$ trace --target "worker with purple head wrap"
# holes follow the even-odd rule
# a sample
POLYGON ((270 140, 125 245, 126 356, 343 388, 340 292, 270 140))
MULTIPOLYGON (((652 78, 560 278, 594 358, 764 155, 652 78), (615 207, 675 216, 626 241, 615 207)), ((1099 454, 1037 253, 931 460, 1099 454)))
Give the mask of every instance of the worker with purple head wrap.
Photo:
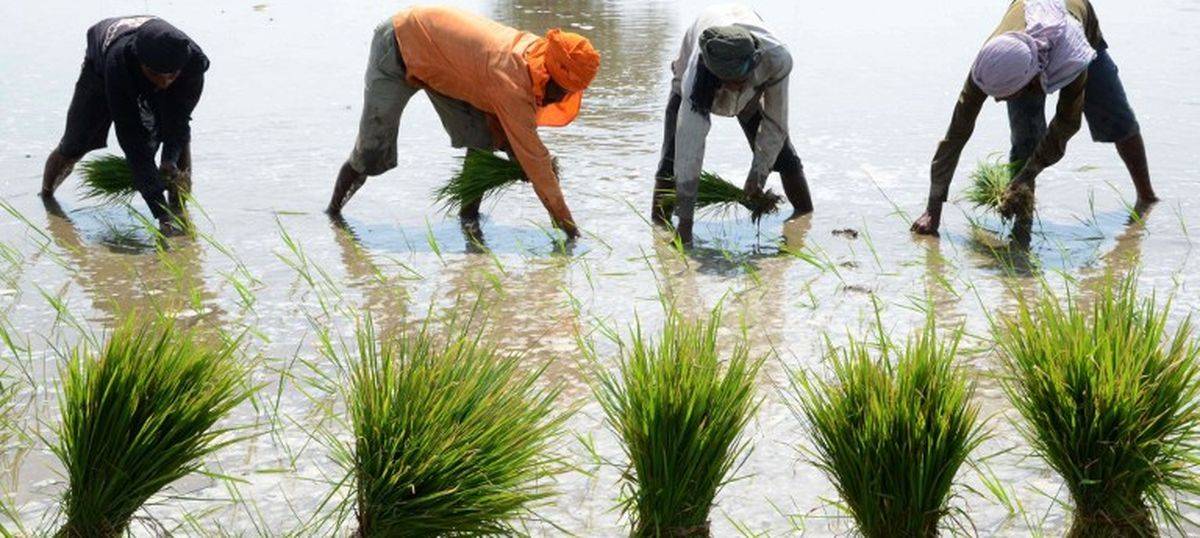
POLYGON ((1140 128, 1102 34, 1090 0, 1014 0, 999 27, 980 50, 957 103, 947 134, 938 146, 931 168, 931 186, 926 212, 912 224, 913 232, 937 236, 943 204, 948 198, 949 187, 963 149, 974 130, 976 120, 987 97, 1006 102, 1011 132, 1010 160, 1018 171, 1000 208, 1002 215, 1028 222, 1030 215, 1020 213, 1031 207, 1035 180, 1041 171, 1057 163, 1063 157, 1068 140, 1078 131, 1085 116, 1094 142, 1114 143, 1130 174, 1137 191, 1139 208, 1158 201, 1153 189, 1140 128), (1047 126, 1044 111, 1046 96, 1057 91, 1060 95, 1055 116, 1047 126))
POLYGON ((133 183, 166 236, 179 231, 175 224, 182 216, 183 205, 191 184, 190 127, 191 115, 200 97, 209 60, 200 48, 187 35, 162 19, 151 16, 133 16, 105 19, 88 29, 85 57, 67 114, 65 133, 45 163, 41 195, 49 200, 80 159, 90 151, 106 147, 109 130, 114 124, 117 137, 133 176, 133 183), (154 163, 160 146, 162 150, 159 166, 154 163))

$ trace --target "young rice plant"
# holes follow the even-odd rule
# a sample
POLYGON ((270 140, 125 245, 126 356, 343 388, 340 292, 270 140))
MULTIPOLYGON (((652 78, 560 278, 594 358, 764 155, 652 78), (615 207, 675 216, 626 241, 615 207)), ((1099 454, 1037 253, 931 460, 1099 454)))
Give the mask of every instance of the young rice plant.
POLYGON ((717 350, 720 309, 714 310, 707 320, 687 321, 671 308, 657 340, 648 339, 636 325, 628 342, 621 342, 617 371, 599 370, 596 391, 610 427, 621 439, 629 467, 623 475, 622 510, 632 521, 632 535, 638 537, 679 536, 709 536, 709 514, 719 490, 731 481, 751 449, 743 433, 761 401, 755 396, 755 379, 764 359, 751 359, 748 348, 741 342, 725 354, 717 350))
POLYGON ((82 194, 84 198, 99 200, 103 203, 116 203, 127 202, 136 192, 133 182, 133 174, 124 157, 108 154, 81 163, 79 167, 82 178, 82 194))
MULTIPOLYGON (((454 213, 473 203, 497 196, 512 186, 529 181, 520 164, 491 152, 471 149, 464 158, 462 170, 445 185, 436 190, 434 194, 435 200, 443 206, 448 213, 454 213)), ((557 176, 558 172, 557 159, 554 159, 554 169, 557 176)))
POLYGON ((357 333, 358 357, 350 362, 350 378, 345 395, 354 439, 339 448, 340 457, 354 478, 358 537, 411 536, 506 535, 518 532, 514 525, 532 515, 533 506, 551 495, 550 481, 565 469, 557 448, 567 414, 554 410, 560 387, 543 388, 539 380, 545 367, 524 371, 521 357, 504 355, 480 342, 477 332, 451 326, 445 338, 435 338, 430 327, 391 338, 378 338, 369 316, 357 333))
POLYGON ((200 344, 192 333, 180 330, 168 319, 139 322, 135 314, 115 329, 97 354, 83 345, 73 351, 61 372, 62 384, 59 400, 61 420, 53 450, 65 470, 69 486, 62 503, 66 521, 57 534, 64 537, 116 537, 124 534, 136 512, 148 499, 173 482, 197 470, 206 456, 237 440, 231 428, 215 428, 216 423, 252 394, 246 384, 247 369, 236 356, 237 343, 215 347, 200 344))
POLYGON ((1197 407, 1200 394, 1200 349, 1194 341, 1189 318, 1172 331, 1167 330, 1170 304, 1160 309, 1153 296, 1139 300, 1134 276, 1120 281, 1110 280, 1090 305, 1068 294, 1065 306, 1047 289, 1033 302, 1021 301, 1016 314, 993 323, 1006 374, 1004 388, 1023 421, 1018 425, 1037 455, 1060 475, 1070 493, 1074 511, 1069 537, 1157 536, 1156 519, 1184 534, 1178 496, 1200 494, 1197 471, 1200 460, 1200 411, 1197 407))
POLYGON ((834 372, 831 382, 805 372, 792 372, 791 408, 807 420, 813 441, 813 463, 829 477, 861 534, 869 538, 899 537, 920 538, 937 536, 946 523, 959 469, 985 437, 977 403, 973 402, 975 388, 965 372, 954 364, 962 330, 944 339, 938 337, 932 316, 923 329, 901 347, 888 339, 880 321, 878 342, 852 338, 842 350, 827 341, 827 356, 834 372))
MULTIPOLYGON (((782 196, 769 189, 765 189, 756 195, 749 195, 741 188, 725 180, 715 173, 703 171, 700 175, 697 187, 696 209, 720 213, 739 205, 749 210, 753 221, 757 222, 763 217, 777 212, 782 201, 782 196)), ((665 196, 664 203, 669 205, 675 202, 675 192, 673 188, 665 196)))

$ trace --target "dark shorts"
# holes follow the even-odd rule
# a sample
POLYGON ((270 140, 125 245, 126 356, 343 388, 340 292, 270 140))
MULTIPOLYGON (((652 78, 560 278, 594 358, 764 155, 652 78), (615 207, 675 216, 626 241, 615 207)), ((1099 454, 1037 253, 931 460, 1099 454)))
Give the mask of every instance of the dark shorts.
MULTIPOLYGON (((1084 113, 1093 141, 1103 143, 1119 142, 1140 133, 1140 127, 1129 101, 1119 75, 1119 69, 1106 50, 1101 50, 1088 69, 1088 79, 1085 95, 1084 113)), ((1045 135, 1047 127, 1045 116, 1045 95, 1034 95, 1007 102, 1010 123, 1012 146, 1010 162, 1018 162, 1027 159, 1032 153, 1045 135)))
POLYGON ((65 131, 58 147, 59 152, 64 156, 70 158, 78 158, 93 150, 106 147, 109 130, 112 124, 112 120, 105 94, 103 79, 91 69, 85 61, 80 73, 68 111, 65 131))

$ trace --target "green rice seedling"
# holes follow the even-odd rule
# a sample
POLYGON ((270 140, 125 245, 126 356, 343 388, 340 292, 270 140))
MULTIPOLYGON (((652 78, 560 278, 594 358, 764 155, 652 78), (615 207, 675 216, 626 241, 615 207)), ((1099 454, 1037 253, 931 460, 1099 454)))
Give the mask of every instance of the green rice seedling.
MULTIPOLYGON (((749 195, 741 188, 725 180, 714 172, 704 171, 700 174, 697 190, 697 196, 695 206, 697 210, 717 212, 724 212, 735 206, 739 205, 749 210, 753 221, 757 222, 763 217, 777 212, 783 199, 780 195, 768 188, 755 195, 749 195)), ((675 201, 675 193, 673 187, 664 198, 664 203, 672 205, 675 201)))
POLYGON ((539 380, 545 368, 524 371, 521 356, 504 355, 480 341, 477 332, 452 326, 445 338, 435 338, 427 325, 419 331, 378 340, 369 316, 357 333, 358 357, 350 362, 350 377, 345 396, 354 438, 337 449, 354 480, 358 536, 420 536, 509 535, 517 532, 516 524, 532 515, 536 504, 553 494, 548 482, 565 469, 557 448, 567 414, 554 409, 560 386, 542 387, 539 380))
POLYGON ((105 203, 119 203, 129 201, 136 192, 133 182, 133 173, 124 157, 108 154, 80 163, 79 170, 82 176, 82 197, 90 199, 95 199, 105 203))
MULTIPOLYGON (((436 201, 443 206, 447 213, 454 213, 473 203, 497 196, 512 186, 528 181, 526 174, 518 163, 488 151, 469 150, 464 158, 462 169, 446 184, 435 191, 434 196, 436 201)), ((555 175, 558 174, 557 158, 554 162, 555 175)))
POLYGON ((970 184, 963 194, 965 200, 971 203, 977 208, 983 208, 988 210, 997 211, 1003 203, 1013 176, 1021 169, 1021 163, 1010 163, 1004 162, 997 158, 985 161, 981 161, 970 175, 970 184))
POLYGON ((84 344, 72 352, 61 372, 62 384, 59 400, 61 423, 56 429, 57 441, 50 447, 64 467, 69 486, 61 503, 66 521, 57 534, 64 537, 116 537, 124 534, 136 512, 151 497, 171 483, 199 469, 205 456, 235 441, 234 428, 219 428, 214 425, 253 393, 245 382, 247 371, 235 355, 237 342, 213 348, 198 342, 192 333, 179 330, 170 320, 139 321, 135 314, 118 326, 96 354, 84 344))
POLYGON ((719 491, 732 480, 751 449, 743 433, 761 401, 755 394, 755 379, 765 359, 751 359, 747 345, 739 343, 727 353, 719 352, 717 334, 721 316, 719 307, 705 320, 688 321, 671 308, 656 341, 643 334, 640 325, 632 329, 629 342, 621 342, 619 362, 615 371, 602 370, 597 373, 596 394, 606 415, 608 426, 620 437, 629 466, 623 474, 621 509, 632 522, 632 537, 681 536, 709 536, 710 510, 719 491))
POLYGON ((827 340, 827 356, 834 372, 831 382, 805 372, 792 372, 790 407, 807 420, 813 444, 813 463, 828 476, 863 537, 935 537, 945 525, 959 470, 986 437, 974 398, 975 386, 954 362, 962 332, 960 328, 947 338, 939 338, 931 315, 922 330, 900 347, 885 335, 881 320, 877 325, 878 342, 854 338, 841 350, 827 340))
POLYGON ((1060 475, 1070 493, 1074 514, 1068 537, 1157 536, 1157 520, 1184 534, 1178 497, 1200 495, 1200 407, 1200 349, 1193 336, 1189 317, 1172 332, 1167 329, 1170 303, 1160 309, 1154 296, 1139 299, 1134 276, 1120 281, 1113 280, 1088 304, 1068 292, 1065 306, 1048 288, 1035 300, 1020 299, 1016 313, 993 322, 1004 369, 1004 389, 1023 420, 1018 425, 1036 454, 1060 475))

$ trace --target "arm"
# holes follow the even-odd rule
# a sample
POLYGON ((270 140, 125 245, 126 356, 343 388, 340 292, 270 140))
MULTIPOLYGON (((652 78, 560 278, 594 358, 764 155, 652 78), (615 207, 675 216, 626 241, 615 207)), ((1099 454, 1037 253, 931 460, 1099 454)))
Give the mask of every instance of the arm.
POLYGON ((977 118, 987 97, 985 93, 981 90, 968 78, 963 88, 954 110, 951 123, 944 138, 939 143, 931 167, 931 184, 927 208, 929 212, 940 212, 942 204, 946 202, 950 185, 963 149, 973 133, 977 118))
POLYGON ((684 95, 680 106, 676 128, 674 169, 676 198, 676 212, 681 222, 693 222, 695 205, 698 191, 699 176, 702 168, 707 134, 712 126, 709 115, 698 112, 691 105, 689 95, 684 95))
POLYGON ((787 64, 782 70, 782 75, 771 79, 763 94, 762 120, 755 138, 753 159, 751 169, 751 176, 757 180, 760 190, 770 172, 788 138, 788 106, 787 97, 791 58, 787 55, 787 64))
POLYGON ((501 111, 497 116, 509 141, 512 150, 542 203, 556 225, 570 236, 578 236, 578 232, 572 216, 561 191, 558 178, 554 170, 552 157, 540 139, 536 130, 536 113, 532 104, 525 103, 521 105, 513 105, 501 111))
POLYGON ((142 123, 137 94, 124 63, 115 58, 110 58, 106 63, 105 83, 108 105, 115 127, 117 137, 133 175, 134 186, 141 194, 155 218, 161 221, 167 217, 166 200, 163 193, 165 189, 154 161, 156 148, 150 133, 142 123))
POLYGON ((1087 78, 1086 71, 1061 91, 1055 115, 1048 128, 1047 133, 1014 181, 1031 185, 1043 170, 1059 162, 1065 154, 1067 143, 1081 128, 1087 78))
POLYGON ((202 71, 176 81, 163 96, 162 107, 162 123, 159 127, 163 142, 162 165, 178 165, 179 158, 184 148, 190 141, 190 127, 191 115, 199 100, 204 86, 204 75, 202 71))

